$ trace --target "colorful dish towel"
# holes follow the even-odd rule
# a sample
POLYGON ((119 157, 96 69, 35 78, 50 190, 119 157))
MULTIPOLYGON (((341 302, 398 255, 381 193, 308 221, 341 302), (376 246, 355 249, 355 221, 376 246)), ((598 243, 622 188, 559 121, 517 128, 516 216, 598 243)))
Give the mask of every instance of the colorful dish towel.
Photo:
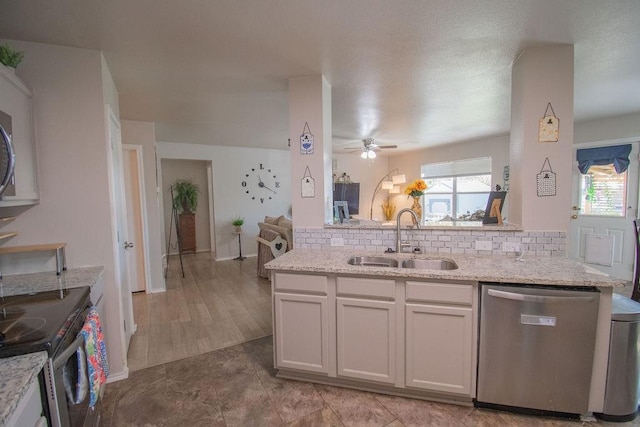
POLYGON ((103 336, 98 311, 94 305, 89 310, 85 324, 80 332, 84 337, 88 371, 89 377, 89 390, 90 400, 89 405, 93 408, 98 400, 101 384, 105 383, 109 374, 109 370, 107 358, 106 347, 103 336))

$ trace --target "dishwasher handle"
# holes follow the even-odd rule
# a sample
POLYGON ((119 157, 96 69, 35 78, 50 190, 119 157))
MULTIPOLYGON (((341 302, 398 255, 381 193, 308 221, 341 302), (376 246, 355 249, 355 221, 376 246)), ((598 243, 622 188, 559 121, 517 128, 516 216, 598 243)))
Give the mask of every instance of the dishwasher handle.
POLYGON ((500 298, 518 301, 541 303, 568 302, 589 302, 594 300, 596 296, 553 296, 533 295, 504 291, 493 289, 488 289, 488 295, 498 298, 500 298))

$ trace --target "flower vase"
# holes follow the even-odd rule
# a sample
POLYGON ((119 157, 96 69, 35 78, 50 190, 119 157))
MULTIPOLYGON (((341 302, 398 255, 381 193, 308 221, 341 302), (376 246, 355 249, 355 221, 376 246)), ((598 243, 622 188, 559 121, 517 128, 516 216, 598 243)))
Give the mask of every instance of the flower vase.
MULTIPOLYGON (((416 214, 419 220, 421 220, 422 216, 422 209, 420 200, 420 196, 416 196, 414 197, 413 198, 413 203, 411 207, 411 211, 412 209, 416 214)), ((415 226, 417 223, 416 219, 412 216, 412 221, 415 226)))

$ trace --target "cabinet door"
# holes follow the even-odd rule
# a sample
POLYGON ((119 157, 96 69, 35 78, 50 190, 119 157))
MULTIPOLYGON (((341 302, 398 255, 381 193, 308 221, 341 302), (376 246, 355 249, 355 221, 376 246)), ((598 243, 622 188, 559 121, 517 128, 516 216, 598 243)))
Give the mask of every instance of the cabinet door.
POLYGON ((32 107, 32 95, 16 76, 6 75, 4 69, 0 69, 0 110, 11 116, 12 120, 12 140, 16 157, 15 176, 15 196, 3 195, 0 206, 14 206, 34 204, 38 203, 37 174, 34 139, 32 107))
POLYGON ((342 376, 386 383, 395 383, 395 367, 396 327, 395 323, 396 310, 394 302, 344 298, 337 298, 337 336, 338 374, 342 376))
POLYGON ((328 328, 327 296, 303 295, 280 293, 275 293, 274 297, 276 353, 276 368, 289 368, 313 372, 329 373, 328 328))
POLYGON ((471 395, 472 371, 472 341, 473 323, 471 307, 456 307, 436 305, 426 305, 406 304, 406 386, 411 387, 458 394, 463 395, 471 395))

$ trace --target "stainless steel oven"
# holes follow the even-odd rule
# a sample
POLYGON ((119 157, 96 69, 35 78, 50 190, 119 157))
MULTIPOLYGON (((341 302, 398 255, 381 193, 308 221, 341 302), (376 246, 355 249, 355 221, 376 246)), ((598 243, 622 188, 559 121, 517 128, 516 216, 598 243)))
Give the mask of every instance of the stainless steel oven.
POLYGON ((100 397, 93 408, 89 408, 89 395, 79 395, 76 389, 76 383, 88 384, 89 376, 84 355, 84 340, 79 334, 86 320, 88 311, 91 304, 88 287, 44 292, 31 295, 19 295, 0 299, 0 358, 44 350, 48 352, 49 358, 43 370, 44 390, 43 404, 50 427, 98 426, 100 422, 100 397))
POLYGON ((44 373, 49 412, 49 417, 52 427, 83 426, 99 427, 101 400, 100 397, 94 407, 89 406, 89 395, 88 391, 89 375, 86 363, 86 356, 84 352, 84 338, 78 334, 83 326, 88 308, 86 308, 69 329, 69 339, 60 346, 58 351, 50 358, 45 366, 44 373), (81 383, 85 384, 84 391, 76 385, 81 383))

